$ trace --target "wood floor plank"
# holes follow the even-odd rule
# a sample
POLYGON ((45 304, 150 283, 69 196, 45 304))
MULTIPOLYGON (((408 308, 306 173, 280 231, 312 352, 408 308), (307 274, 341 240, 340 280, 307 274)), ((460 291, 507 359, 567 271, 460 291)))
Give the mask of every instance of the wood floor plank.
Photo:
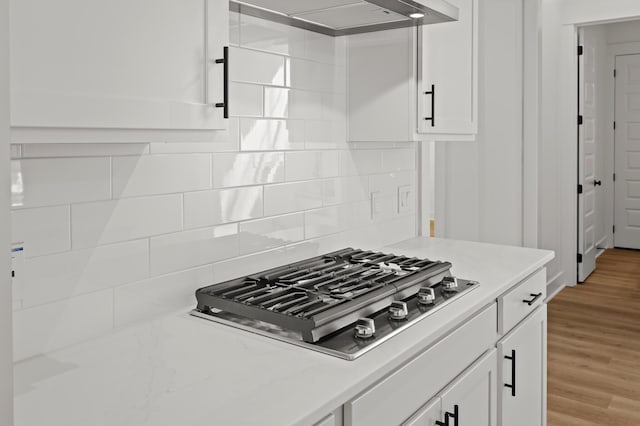
POLYGON ((596 271, 583 284, 562 290, 548 305, 548 405, 547 420, 549 426, 591 426, 595 425, 612 426, 640 426, 640 250, 610 249, 598 258, 596 271))

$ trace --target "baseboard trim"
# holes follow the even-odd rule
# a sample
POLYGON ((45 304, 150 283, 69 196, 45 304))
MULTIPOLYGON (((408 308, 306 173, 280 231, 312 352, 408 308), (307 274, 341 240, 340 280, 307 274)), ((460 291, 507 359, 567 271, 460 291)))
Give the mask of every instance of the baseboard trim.
POLYGON ((563 289, 567 286, 562 280, 564 273, 560 272, 547 281, 547 287, 546 285, 547 292, 547 296, 544 303, 548 303, 554 297, 563 289))

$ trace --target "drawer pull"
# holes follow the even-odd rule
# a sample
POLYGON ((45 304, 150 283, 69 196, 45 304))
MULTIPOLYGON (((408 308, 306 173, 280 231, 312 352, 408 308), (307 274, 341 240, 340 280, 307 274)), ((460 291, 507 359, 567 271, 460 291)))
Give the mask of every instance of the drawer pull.
POLYGON ((530 293, 530 295, 532 298, 533 299, 525 300, 527 299, 522 300, 523 303, 527 303, 530 306, 538 299, 542 296, 542 293, 538 293, 536 294, 530 293))
POLYGON ((511 393, 514 398, 516 395, 516 352, 517 351, 513 350, 511 352, 511 356, 505 355, 504 358, 512 361, 511 380, 511 384, 504 384, 504 386, 511 389, 511 393))

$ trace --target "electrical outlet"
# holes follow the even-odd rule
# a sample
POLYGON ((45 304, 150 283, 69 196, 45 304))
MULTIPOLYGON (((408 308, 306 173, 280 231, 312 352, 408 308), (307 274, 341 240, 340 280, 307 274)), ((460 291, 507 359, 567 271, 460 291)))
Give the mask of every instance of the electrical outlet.
POLYGON ((24 275, 24 243, 20 242, 18 243, 13 243, 11 250, 11 266, 12 288, 12 294, 13 310, 21 309, 22 307, 24 275))
POLYGON ((399 214, 410 213, 411 211, 413 192, 411 185, 404 185, 398 187, 398 202, 397 200, 398 212, 399 214))

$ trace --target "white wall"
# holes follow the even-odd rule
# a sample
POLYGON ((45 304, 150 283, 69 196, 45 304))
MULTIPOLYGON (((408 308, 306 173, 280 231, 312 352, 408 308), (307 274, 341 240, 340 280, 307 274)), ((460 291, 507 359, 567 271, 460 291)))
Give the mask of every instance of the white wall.
POLYGON ((345 131, 346 73, 346 41, 231 13, 231 130, 214 134, 210 143, 63 144, 15 144, 14 181, 22 183, 23 191, 13 194, 14 240, 25 240, 26 272, 22 303, 14 313, 15 357, 21 359, 69 345, 131 323, 176 310, 186 311, 194 305, 193 291, 199 287, 349 245, 373 248, 415 236, 415 211, 397 212, 397 187, 403 185, 415 186, 416 147, 412 144, 347 144, 345 131), (376 192, 376 216, 372 218, 370 192, 376 192))
POLYGON ((523 2, 510 0, 481 0, 479 5, 479 129, 476 142, 438 142, 436 150, 436 210, 440 212, 436 220, 437 235, 451 238, 517 245, 522 245, 522 210, 523 98, 522 93, 523 57, 522 53, 523 33, 523 2))
POLYGON ((0 201, 0 264, 0 283, 0 425, 13 425, 12 415, 13 407, 13 382, 11 308, 12 295, 11 288, 9 260, 9 225, 9 148, 9 17, 9 0, 0 0, 0 201))
POLYGON ((576 281, 576 232, 577 214, 576 209, 577 159, 577 132, 575 122, 577 114, 576 89, 577 58, 576 54, 577 38, 575 24, 582 24, 635 18, 640 16, 640 2, 633 0, 543 0, 542 42, 542 79, 541 128, 539 168, 540 213, 539 234, 539 247, 556 251, 556 257, 548 266, 549 279, 556 284, 574 285, 576 281))

